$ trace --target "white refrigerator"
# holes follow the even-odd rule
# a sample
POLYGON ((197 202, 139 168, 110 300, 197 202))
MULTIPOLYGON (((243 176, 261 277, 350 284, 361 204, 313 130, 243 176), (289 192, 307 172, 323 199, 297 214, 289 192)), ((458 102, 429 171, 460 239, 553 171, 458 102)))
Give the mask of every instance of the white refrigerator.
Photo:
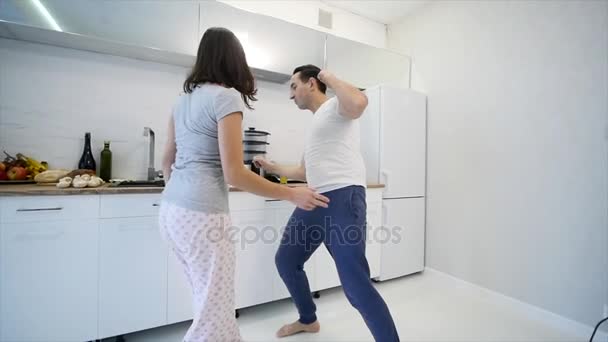
POLYGON ((426 96, 416 91, 385 85, 368 88, 365 92, 368 98, 368 107, 360 119, 362 152, 366 166, 368 183, 385 183, 382 204, 382 230, 374 229, 373 243, 381 243, 381 265, 378 280, 386 280, 422 271, 424 267, 425 239, 426 138, 426 96))

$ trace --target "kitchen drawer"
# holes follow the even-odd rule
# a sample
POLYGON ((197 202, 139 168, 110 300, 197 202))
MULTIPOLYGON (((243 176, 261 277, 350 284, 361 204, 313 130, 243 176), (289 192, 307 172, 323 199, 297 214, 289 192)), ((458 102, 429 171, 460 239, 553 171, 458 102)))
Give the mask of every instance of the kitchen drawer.
POLYGON ((0 198, 0 222, 4 223, 11 222, 33 222, 51 220, 70 220, 77 219, 98 218, 99 214, 99 195, 71 195, 69 196, 38 196, 8 197, 0 198))
POLYGON ((105 218, 134 217, 157 216, 160 207, 161 195, 159 194, 121 194, 117 195, 102 195, 100 198, 100 217, 105 218))

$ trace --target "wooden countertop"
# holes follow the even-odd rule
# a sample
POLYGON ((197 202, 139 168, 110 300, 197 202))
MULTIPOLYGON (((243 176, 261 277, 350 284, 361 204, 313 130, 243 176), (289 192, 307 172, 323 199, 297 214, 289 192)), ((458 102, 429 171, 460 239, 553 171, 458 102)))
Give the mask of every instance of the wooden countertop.
MULTIPOLYGON (((131 194, 154 193, 161 193, 164 187, 117 187, 106 184, 97 188, 73 188, 61 189, 53 186, 30 184, 17 184, 15 185, 0 185, 0 197, 17 196, 42 196, 65 195, 90 195, 131 194)), ((384 184, 368 184, 367 188, 371 189, 376 188, 385 188, 384 184)), ((290 184, 286 186, 294 187, 307 186, 303 183, 297 184, 290 184)), ((235 192, 243 191, 237 188, 230 187, 228 191, 235 192)))

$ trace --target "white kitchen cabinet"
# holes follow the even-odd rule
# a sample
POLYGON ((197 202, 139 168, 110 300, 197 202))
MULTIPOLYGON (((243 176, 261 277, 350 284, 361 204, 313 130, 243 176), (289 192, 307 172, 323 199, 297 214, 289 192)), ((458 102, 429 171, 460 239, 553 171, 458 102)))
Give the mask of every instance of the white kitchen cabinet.
POLYGON ((384 200, 382 205, 384 218, 383 229, 390 234, 383 234, 383 243, 381 251, 381 259, 380 280, 386 280, 422 271, 424 267, 425 223, 425 198, 404 198, 396 199, 384 200))
MULTIPOLYGON (((370 277, 374 278, 379 275, 381 246, 377 241, 374 241, 374 236, 381 225, 381 209, 382 202, 381 193, 382 189, 367 189, 366 194, 367 206, 366 257, 370 270, 370 277)), ((322 244, 313 255, 315 270, 315 281, 313 291, 323 290, 341 285, 335 262, 326 247, 322 244)))
POLYGON ((27 196, 15 198, 0 198, 0 341, 90 340, 97 338, 97 299, 98 277, 96 268, 98 257, 98 216, 99 196, 27 196))
POLYGON ((167 284, 167 324, 172 324, 189 320, 193 318, 192 298, 192 291, 185 272, 182 265, 177 259, 172 250, 169 249, 168 253, 167 284))
POLYGON ((142 217, 157 217, 160 206, 160 194, 121 194, 119 195, 109 195, 101 196, 99 211, 99 216, 103 218, 142 217))
POLYGON ((97 218, 99 214, 99 196, 93 195, 79 195, 77 196, 27 196, 16 198, 3 198, 0 207, 0 223, 29 222, 40 222, 56 220, 76 221, 82 219, 97 218))
POLYGON ((410 57, 388 50, 374 47, 361 43, 327 34, 326 54, 327 58, 327 69, 331 70, 336 76, 358 87, 366 88, 380 84, 389 84, 399 86, 405 88, 409 88, 410 68, 410 57))
MULTIPOLYGON (((274 216, 271 212, 264 210, 264 199, 244 192, 230 192, 230 203, 232 223, 229 233, 229 237, 234 244, 236 252, 235 292, 236 309, 269 302, 275 299, 273 289, 277 277, 274 261, 274 255, 276 250, 275 241, 278 234, 269 216, 274 216)), ((168 324, 184 321, 192 318, 192 295, 190 286, 182 266, 177 260, 172 251, 169 251, 168 278, 168 305, 167 318, 168 324)))
MULTIPOLYGON (((307 274, 311 291, 317 291, 334 287, 340 286, 340 281, 334 261, 324 244, 322 244, 315 252, 305 265, 305 270, 307 274)), ((375 231, 381 227, 381 206, 382 200, 381 195, 382 189, 368 189, 366 193, 367 201, 367 215, 368 225, 366 255, 370 268, 371 277, 374 278, 378 276, 380 271, 380 254, 381 244, 372 239, 375 231)), ((267 203, 267 210, 274 218, 275 225, 280 229, 280 236, 282 236, 283 229, 292 213, 295 208, 291 203, 283 201, 272 201, 267 203)), ((289 297, 289 293, 277 273, 275 288, 275 293, 276 299, 289 297)), ((274 249, 278 248, 280 240, 274 249)))
MULTIPOLYGON (((272 246, 273 254, 272 264, 273 266, 273 274, 271 278, 273 285, 273 299, 276 300, 291 297, 275 266, 274 257, 281 243, 281 239, 283 235, 285 227, 296 207, 291 203, 286 201, 266 201, 266 220, 272 224, 276 232, 276 238, 272 246)), ((312 256, 305 264, 304 268, 308 278, 311 289, 313 288, 316 281, 314 263, 314 259, 312 256)))
POLYGON ((274 227, 265 223, 265 210, 244 210, 231 212, 232 222, 232 229, 231 234, 236 250, 236 275, 235 279, 236 307, 241 308, 272 301, 274 297, 273 287, 276 271, 274 260, 275 251, 273 238, 274 234, 274 227))
POLYGON ((159 234, 157 216, 149 217, 102 219, 100 224, 99 243, 99 335, 103 338, 145 329, 166 324, 167 296, 167 250, 159 234))
POLYGON ((236 34, 244 47, 248 62, 258 80, 269 80, 282 83, 288 80, 294 68, 304 64, 314 64, 323 68, 327 59, 327 67, 340 77, 360 87, 367 87, 381 83, 389 83, 409 88, 410 58, 394 52, 326 34, 317 30, 291 23, 272 17, 249 12, 218 1, 131 1, 63 0, 43 1, 44 5, 56 20, 60 27, 55 27, 41 15, 33 1, 2 0, 0 10, 0 36, 8 38, 163 63, 190 68, 195 61, 200 38, 208 27, 226 27, 236 34))
POLYGON ((283 74, 290 76, 295 67, 306 64, 314 64, 322 68, 324 59, 325 34, 308 28, 286 22, 279 19, 249 12, 235 8, 229 5, 212 1, 201 2, 200 13, 200 32, 201 36, 209 27, 224 27, 230 29, 239 39, 245 51, 248 63, 251 67, 283 74))
MULTIPOLYGON (((122 194, 121 195, 33 196, 14 199, 0 198, 0 341, 85 341, 119 335, 192 319, 191 290, 181 265, 162 239, 158 230, 159 194, 122 194)), ((290 296, 276 269, 274 258, 281 241, 283 229, 296 206, 288 202, 269 200, 243 192, 230 192, 232 227, 230 232, 236 247, 236 309, 269 302, 290 296)), ((321 245, 305 266, 312 292, 340 285, 333 260, 321 245)), ((368 234, 381 224, 381 189, 368 189, 368 234)), ((373 278, 377 276, 380 265, 380 246, 368 235, 367 256, 373 278)), ((401 220, 387 214, 391 222, 401 220)))
MULTIPOLYGON (((97 339, 97 297, 98 223, 96 219, 84 218, 76 221, 64 220, 47 220, 35 222, 1 223, 0 272, 0 307, 1 341, 81 341, 97 339)), ((11 201, 19 202, 19 198, 11 201)))
MULTIPOLYGON (((138 46, 195 55, 197 50, 198 20, 198 12, 199 4, 194 1, 139 1, 53 0, 42 2, 64 32, 74 33, 79 35, 88 36, 124 43, 134 46, 138 46)), ((53 30, 49 23, 40 13, 38 8, 28 2, 20 0, 3 0, 5 4, 4 11, 0 11, 0 19, 16 22, 36 27, 53 30)))
POLYGON ((311 285, 311 291, 318 291, 339 286, 341 284, 335 263, 325 244, 321 244, 317 249, 311 258, 312 263, 314 266, 315 278, 314 276, 315 281, 311 285))
MULTIPOLYGON (((273 246, 263 244, 258 234, 264 231, 265 220, 264 199, 245 192, 231 192, 229 196, 232 224, 230 231, 230 237, 234 243, 236 252, 235 291, 236 308, 241 308, 266 302, 273 300, 272 293, 272 281, 270 276, 274 271, 274 261, 273 246)), ((169 250, 168 257, 168 288, 167 323, 171 324, 188 320, 193 318, 192 305, 192 291, 183 267, 174 255, 173 251, 169 250)))

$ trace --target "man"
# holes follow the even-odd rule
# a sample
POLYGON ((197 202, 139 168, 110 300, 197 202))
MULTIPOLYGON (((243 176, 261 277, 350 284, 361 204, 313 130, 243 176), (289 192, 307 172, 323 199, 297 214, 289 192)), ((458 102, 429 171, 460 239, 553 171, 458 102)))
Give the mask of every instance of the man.
POLYGON ((330 199, 328 208, 316 208, 311 211, 296 209, 289 220, 275 258, 277 269, 289 291, 299 312, 299 321, 283 326, 277 333, 278 338, 302 332, 318 332, 320 327, 306 274, 304 270, 304 264, 320 244, 324 243, 335 262, 342 286, 349 301, 361 314, 376 341, 387 342, 398 341, 399 337, 387 306, 371 283, 368 263, 365 256, 366 232, 365 168, 360 149, 359 119, 367 105, 367 97, 360 90, 337 78, 329 72, 312 65, 304 65, 295 69, 291 79, 290 97, 300 109, 313 112, 311 131, 307 141, 301 165, 289 167, 279 165, 261 158, 256 158, 256 163, 268 171, 288 178, 308 181, 309 186, 330 199), (334 90, 336 96, 330 99, 325 93, 327 86, 334 90))

